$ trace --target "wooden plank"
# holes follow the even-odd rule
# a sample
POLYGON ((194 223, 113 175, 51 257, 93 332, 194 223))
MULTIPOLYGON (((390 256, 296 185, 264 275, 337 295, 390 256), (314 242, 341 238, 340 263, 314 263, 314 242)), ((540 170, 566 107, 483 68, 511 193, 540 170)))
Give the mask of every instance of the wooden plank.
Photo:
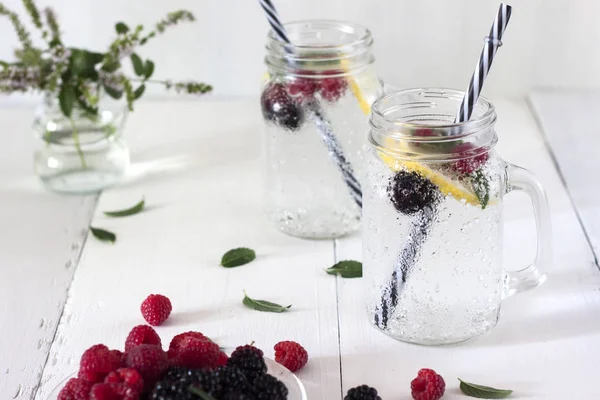
MULTIPOLYGON (((593 257, 571 204, 525 101, 497 101, 499 138, 498 151, 505 159, 534 171, 547 188, 554 226, 554 265, 548 273, 548 281, 537 289, 508 299, 504 302, 500 322, 492 331, 480 338, 462 345, 449 347, 425 347, 406 344, 393 340, 372 327, 367 319, 360 280, 342 280, 339 287, 340 327, 343 380, 343 390, 362 384, 369 384, 379 389, 382 399, 409 398, 411 381, 420 368, 433 368, 445 378, 447 385, 446 399, 461 399, 457 378, 492 386, 514 389, 515 397, 531 399, 599 398, 600 390, 590 374, 597 365, 600 352, 600 325, 596 322, 600 309, 600 275, 593 263, 593 257)), ((505 210, 505 263, 508 269, 523 264, 532 257, 535 241, 533 219, 528 201, 523 195, 507 195, 505 210)), ((337 241, 336 259, 361 259, 360 236, 337 241)))
POLYGON ((33 143, 31 128, 33 113, 31 108, 2 108, 0 112, 0 121, 7 145, 0 147, 0 205, 0 252, 2 259, 0 270, 0 324, 2 335, 0 343, 0 392, 3 399, 29 399, 33 397, 41 377, 63 308, 86 234, 88 225, 96 200, 95 196, 77 197, 64 197, 45 191, 34 175, 32 167, 33 143))
POLYGON ((57 334, 37 398, 41 400, 66 376, 76 370, 80 354, 91 345, 102 342, 110 346, 122 348, 127 333, 135 325, 144 323, 138 307, 149 293, 163 293, 171 298, 174 308, 172 318, 158 330, 166 347, 174 334, 189 330, 199 330, 227 347, 255 341, 272 358, 272 345, 281 340, 295 340, 303 344, 313 357, 307 367, 300 374, 311 399, 331 399, 340 397, 340 386, 335 279, 322 271, 333 263, 333 241, 305 241, 286 236, 271 226, 262 213, 262 193, 259 159, 261 123, 260 110, 246 102, 171 102, 140 104, 129 122, 133 159, 137 179, 102 194, 93 225, 114 231, 119 238, 113 246, 90 238, 84 251, 57 334), (219 267, 220 257, 226 250, 242 246, 254 248, 258 254, 257 261, 232 270, 219 267), (280 314, 262 313, 245 308, 241 302, 244 288, 253 297, 293 305, 290 313, 280 314), (144 196, 149 210, 129 218, 107 219, 100 211, 133 205, 144 196))
POLYGON ((595 253, 597 266, 600 252, 600 203, 598 199, 600 191, 597 185, 590 181, 590 177, 594 177, 600 170, 600 159, 597 154, 600 147, 600 135, 598 131, 597 111, 600 107, 600 91, 565 91, 537 90, 530 97, 530 101, 552 152, 555 161, 570 194, 579 217, 585 229, 589 241, 595 253))

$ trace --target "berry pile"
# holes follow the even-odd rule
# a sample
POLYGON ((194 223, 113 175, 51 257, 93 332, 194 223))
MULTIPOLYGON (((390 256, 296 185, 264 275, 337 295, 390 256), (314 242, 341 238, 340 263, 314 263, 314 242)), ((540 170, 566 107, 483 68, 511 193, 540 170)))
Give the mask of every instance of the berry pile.
MULTIPOLYGON (((250 345, 240 346, 228 357, 219 346, 200 332, 185 332, 175 336, 170 343, 168 351, 163 351, 160 339, 152 327, 143 325, 134 327, 127 337, 124 354, 100 344, 93 346, 84 352, 81 358, 78 376, 69 380, 59 393, 58 400, 173 400, 200 399, 205 394, 216 400, 286 400, 288 393, 286 386, 276 378, 267 374, 267 367, 262 350, 250 345)), ((280 342, 275 347, 288 351, 285 362, 294 361, 293 367, 297 369, 305 365, 309 355, 299 344, 292 342, 280 342)))
MULTIPOLYGON (((282 382, 268 374, 263 352, 252 345, 240 346, 228 357, 215 342, 201 333, 192 331, 180 333, 172 338, 167 351, 163 351, 161 339, 153 328, 147 325, 133 327, 125 341, 125 352, 110 349, 101 343, 93 346, 83 352, 77 377, 69 380, 61 390, 57 400, 178 400, 211 398, 215 400, 287 400, 288 390, 282 382)), ((303 367, 308 362, 308 353, 296 342, 280 342, 275 347, 277 361, 295 371, 303 367)), ((143 303, 141 309, 143 316, 149 323, 160 324, 167 319, 171 311, 171 302, 163 295, 151 295, 143 303)))

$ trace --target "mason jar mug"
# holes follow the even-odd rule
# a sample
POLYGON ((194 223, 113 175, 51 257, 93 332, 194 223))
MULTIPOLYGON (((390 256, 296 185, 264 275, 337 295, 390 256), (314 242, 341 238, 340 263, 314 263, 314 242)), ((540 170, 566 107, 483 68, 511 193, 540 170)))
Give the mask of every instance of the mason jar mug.
POLYGON ((440 89, 413 89, 390 94, 376 101, 373 106, 369 139, 371 146, 368 157, 363 216, 363 259, 369 317, 373 324, 395 339, 419 344, 434 345, 463 342, 486 332, 497 324, 502 298, 543 283, 545 276, 541 270, 551 263, 551 227, 546 197, 540 184, 530 172, 504 161, 493 149, 498 139, 495 130, 496 115, 493 104, 480 97, 469 123, 454 123, 454 117, 461 103, 463 92, 440 89), (520 270, 507 272, 502 265, 503 195, 516 190, 522 190, 531 197, 537 224, 537 257, 533 264, 520 270))
POLYGON ((291 235, 307 238, 333 238, 355 231, 359 226, 361 217, 363 166, 363 152, 367 143, 365 133, 368 128, 368 118, 371 103, 382 94, 382 88, 373 68, 374 58, 371 51, 373 40, 368 30, 352 23, 330 21, 302 21, 284 25, 291 44, 282 43, 271 31, 268 37, 266 61, 268 72, 262 88, 261 107, 265 123, 266 145, 266 206, 269 217, 280 230, 291 235))

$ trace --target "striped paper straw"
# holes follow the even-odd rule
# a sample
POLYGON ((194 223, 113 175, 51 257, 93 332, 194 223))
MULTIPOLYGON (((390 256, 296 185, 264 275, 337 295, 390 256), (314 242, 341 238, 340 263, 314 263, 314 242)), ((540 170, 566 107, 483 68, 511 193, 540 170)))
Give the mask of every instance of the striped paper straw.
MULTIPOLYGON (((321 135, 321 138, 327 149, 330 156, 334 161, 341 173, 351 195, 355 203, 362 209, 362 192, 360 183, 356 178, 351 164, 345 156, 329 122, 325 120, 316 101, 308 101, 306 105, 309 112, 310 118, 315 124, 321 135)), ((280 20, 277 12, 271 0, 259 0, 259 2, 265 12, 268 22, 280 41, 287 44, 291 44, 284 27, 280 20)), ((290 46, 285 46, 286 52, 292 53, 290 46)))
POLYGON ((501 41, 512 13, 512 6, 502 3, 491 28, 489 36, 485 38, 485 43, 478 62, 469 84, 469 86, 462 101, 460 108, 455 119, 455 123, 465 122, 469 120, 476 104, 492 64, 498 48, 502 45, 501 41))
MULTIPOLYGON (((420 250, 426 239, 434 221, 435 209, 427 207, 423 212, 421 221, 414 224, 411 229, 408 241, 399 255, 398 260, 391 278, 382 294, 381 302, 377 308, 374 317, 374 321, 377 326, 383 329, 387 328, 389 319, 397 306, 400 293, 418 257, 420 250)), ((502 44, 501 40, 508 24, 512 10, 511 6, 501 3, 498 13, 490 31, 490 35, 487 37, 478 63, 472 77, 468 88, 455 119, 456 123, 468 121, 472 115, 473 109, 479 97, 485 79, 490 69, 493 60, 498 48, 502 44)))

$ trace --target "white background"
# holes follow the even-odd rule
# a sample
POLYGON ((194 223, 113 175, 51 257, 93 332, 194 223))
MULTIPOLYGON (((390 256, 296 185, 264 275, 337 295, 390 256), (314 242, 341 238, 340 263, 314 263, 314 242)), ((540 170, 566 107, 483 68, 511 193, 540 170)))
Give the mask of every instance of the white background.
MULTIPOLYGON (((131 25, 142 23, 149 26, 170 10, 185 8, 193 11, 199 21, 193 24, 174 28, 139 51, 142 56, 151 57, 157 61, 156 77, 203 80, 214 85, 216 97, 257 96, 260 77, 264 69, 262 64, 264 41, 268 25, 256 0, 53 0, 38 0, 40 7, 52 5, 59 15, 68 45, 105 49, 113 35, 115 21, 123 20, 131 25)), ((376 40, 375 51, 379 75, 387 82, 404 88, 424 85, 463 88, 467 83, 499 3, 493 0, 274 0, 283 20, 328 18, 350 20, 370 27, 376 40)), ((486 85, 485 94, 489 96, 523 96, 535 87, 571 87, 600 88, 600 23, 600 0, 512 0, 513 16, 491 76, 486 85)), ((0 59, 9 59, 17 42, 9 22, 3 18, 0 22, 0 59)), ((6 6, 22 12, 21 0, 3 0, 6 6)), ((14 96, 1 102, 15 102, 20 100, 14 96)), ((153 90, 152 95, 163 94, 161 90, 153 90)))

